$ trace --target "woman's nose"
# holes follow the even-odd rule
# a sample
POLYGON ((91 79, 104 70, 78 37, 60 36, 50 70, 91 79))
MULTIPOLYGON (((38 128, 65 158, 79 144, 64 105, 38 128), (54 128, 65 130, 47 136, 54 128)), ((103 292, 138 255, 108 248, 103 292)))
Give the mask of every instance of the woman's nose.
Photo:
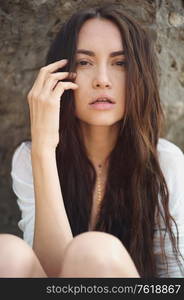
POLYGON ((104 88, 106 87, 111 88, 112 85, 109 78, 107 74, 108 73, 104 71, 102 72, 101 72, 97 74, 96 75, 93 81, 93 87, 96 88, 104 88))

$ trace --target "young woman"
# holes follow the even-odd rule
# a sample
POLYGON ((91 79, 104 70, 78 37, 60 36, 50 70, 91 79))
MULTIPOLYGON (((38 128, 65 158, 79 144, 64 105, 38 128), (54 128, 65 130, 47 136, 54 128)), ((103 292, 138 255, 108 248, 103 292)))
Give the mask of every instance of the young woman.
POLYGON ((184 205, 184 155, 176 145, 160 137, 163 114, 160 101, 157 81, 154 48, 147 32, 117 4, 84 9, 74 14, 61 28, 48 53, 46 64, 40 71, 28 95, 31 125, 32 142, 25 142, 20 145, 13 156, 12 167, 13 188, 18 198, 18 204, 23 215, 19 225, 24 234, 24 238, 33 248, 47 276, 80 277, 183 277, 184 233, 184 215, 182 209, 184 205))

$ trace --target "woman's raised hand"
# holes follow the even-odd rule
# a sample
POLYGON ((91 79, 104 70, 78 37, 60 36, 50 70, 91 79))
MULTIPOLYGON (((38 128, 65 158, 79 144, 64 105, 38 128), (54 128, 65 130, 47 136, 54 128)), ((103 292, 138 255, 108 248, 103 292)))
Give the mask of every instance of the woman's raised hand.
POLYGON ((34 147, 38 150, 49 149, 55 149, 59 141, 59 125, 60 103, 60 98, 65 90, 72 89, 77 89, 78 85, 70 81, 66 82, 62 82, 63 79, 75 79, 77 73, 72 73, 72 77, 69 77, 69 72, 55 72, 56 70, 66 66, 67 60, 62 60, 55 62, 41 68, 31 90, 29 92, 27 97, 29 105, 31 126, 32 147, 34 147))

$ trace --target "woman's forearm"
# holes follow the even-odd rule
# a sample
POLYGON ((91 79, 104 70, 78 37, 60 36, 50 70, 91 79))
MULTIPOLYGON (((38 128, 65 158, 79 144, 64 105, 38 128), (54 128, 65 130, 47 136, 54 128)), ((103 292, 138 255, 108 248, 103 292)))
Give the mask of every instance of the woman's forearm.
POLYGON ((56 163, 55 150, 48 150, 40 151, 32 149, 31 157, 32 156, 33 175, 35 192, 35 228, 33 246, 34 250, 47 274, 50 277, 55 277, 60 274, 64 250, 73 237, 64 205, 59 180, 56 163))
POLYGON ((54 62, 41 68, 33 85, 27 96, 30 112, 31 134, 32 145, 31 152, 32 163, 35 194, 35 227, 33 247, 44 269, 48 276, 58 276, 61 271, 63 256, 66 247, 73 238, 71 230, 63 202, 56 164, 55 150, 59 142, 60 108, 61 97, 65 90, 73 89, 74 90, 78 88, 78 84, 72 83, 70 79, 75 78, 76 74, 67 72, 56 72, 67 64, 69 60, 62 60, 54 62), (69 81, 62 81, 67 79, 68 77, 69 81))

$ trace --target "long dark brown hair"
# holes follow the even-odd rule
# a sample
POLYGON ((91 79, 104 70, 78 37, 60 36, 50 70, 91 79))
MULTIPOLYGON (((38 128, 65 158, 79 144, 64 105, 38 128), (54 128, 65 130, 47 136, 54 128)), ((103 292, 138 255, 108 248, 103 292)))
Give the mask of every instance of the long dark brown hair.
MULTIPOLYGON (((46 61, 46 65, 66 57, 69 61, 68 65, 60 71, 74 72, 76 68, 75 56, 78 36, 81 28, 85 21, 94 18, 104 18, 110 20, 117 25, 121 33, 126 59, 126 94, 125 113, 121 122, 121 129, 116 144, 109 157, 109 165, 105 192, 96 224, 95 230, 111 233, 120 239, 130 254, 139 272, 141 277, 157 277, 156 260, 154 252, 154 235, 156 228, 161 232, 161 221, 169 235, 176 261, 180 264, 179 260, 178 237, 174 236, 171 225, 177 226, 169 211, 169 195, 168 188, 158 161, 157 146, 164 118, 159 96, 157 78, 154 46, 148 32, 135 20, 118 4, 111 4, 83 9, 72 15, 70 19, 63 24, 49 50, 46 61)), ((75 115, 75 107, 73 91, 69 90, 64 92, 61 98, 60 123, 60 140, 56 150, 57 166, 64 203, 71 227, 74 236, 88 230, 92 204, 92 200, 96 177, 96 172, 91 162, 88 158, 80 128, 79 121, 75 115)), ((167 259, 164 247, 164 237, 160 233, 160 242, 164 261, 167 267, 167 259)))

